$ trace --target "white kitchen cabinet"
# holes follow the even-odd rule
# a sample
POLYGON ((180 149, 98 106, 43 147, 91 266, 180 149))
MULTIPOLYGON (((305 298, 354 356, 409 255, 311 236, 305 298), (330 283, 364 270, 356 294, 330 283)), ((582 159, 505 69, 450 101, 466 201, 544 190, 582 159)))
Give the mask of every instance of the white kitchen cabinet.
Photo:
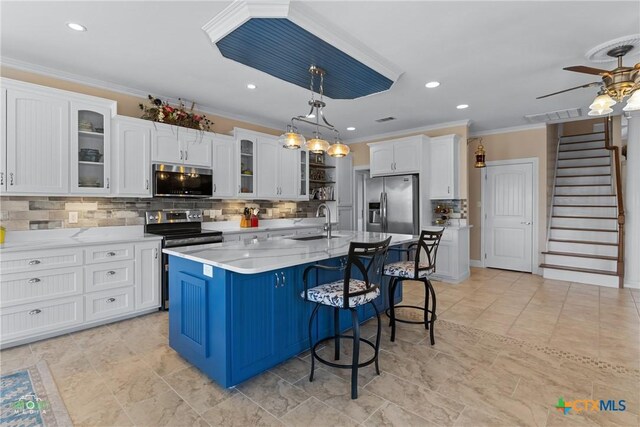
POLYGON ((353 215, 354 211, 352 206, 338 206, 337 211, 337 216, 338 230, 348 230, 346 231, 354 230, 353 215))
POLYGON ((161 266, 160 243, 157 242, 135 244, 135 281, 136 285, 135 292, 135 309, 140 310, 150 308, 156 308, 160 306, 161 274, 161 266))
POLYGON ((278 164, 278 181, 279 193, 278 198, 288 200, 295 200, 298 196, 298 188, 300 184, 298 177, 298 171, 300 168, 300 158, 298 150, 289 149, 282 147, 278 144, 279 153, 278 164))
POLYGON ((452 283, 458 283, 468 278, 470 274, 469 255, 469 227, 462 227, 458 228, 450 227, 445 229, 436 256, 436 270, 432 277, 437 280, 452 283))
POLYGON ((71 194, 111 194, 111 164, 111 101, 103 103, 71 100, 70 105, 70 160, 71 194))
POLYGON ((113 174, 116 193, 120 196, 150 197, 152 193, 151 186, 151 141, 153 129, 153 125, 147 121, 118 116, 114 121, 113 132, 115 139, 113 146, 114 150, 113 174))
POLYGON ((125 287, 87 294, 84 298, 85 314, 85 321, 88 322, 104 319, 112 318, 134 312, 134 291, 133 287, 125 287))
POLYGON ((19 89, 9 86, 6 90, 6 177, 7 193, 37 193, 51 195, 69 193, 69 100, 34 90, 19 89))
POLYGON ((309 201, 309 152, 305 149, 299 149, 299 157, 298 180, 299 184, 298 189, 298 195, 297 199, 302 200, 309 201))
POLYGON ((257 141, 257 197, 261 199, 274 199, 278 198, 280 193, 279 182, 279 165, 280 147, 276 138, 259 137, 257 141))
POLYGON ((430 139, 430 199, 455 199, 459 198, 458 157, 459 138, 455 135, 447 135, 430 139))
MULTIPOLYGON (((6 192, 7 175, 6 172, 6 156, 7 150, 6 139, 7 121, 5 115, 0 122, 0 194, 6 192)), ((1 105, 2 110, 6 115, 7 100, 6 93, 6 89, 0 87, 0 93, 1 105)))
POLYGON ((420 135, 393 140, 373 143, 368 144, 370 148, 370 173, 371 177, 388 175, 412 174, 421 172, 422 149, 425 138, 420 135))
POLYGON ((257 169, 257 146, 258 136, 254 133, 235 129, 236 141, 236 163, 235 170, 238 178, 236 196, 240 198, 253 198, 256 194, 256 188, 255 173, 257 169))
POLYGON ((213 158, 213 198, 223 198, 235 196, 235 178, 236 174, 235 161, 235 142, 232 137, 217 135, 213 138, 212 144, 213 158))
POLYGON ((211 168, 212 148, 212 141, 215 136, 211 133, 159 123, 155 123, 155 130, 152 142, 152 161, 159 163, 169 163, 201 167, 211 168))
POLYGON ((353 169, 352 156, 343 158, 339 158, 335 160, 336 170, 337 202, 338 206, 353 206, 353 169))

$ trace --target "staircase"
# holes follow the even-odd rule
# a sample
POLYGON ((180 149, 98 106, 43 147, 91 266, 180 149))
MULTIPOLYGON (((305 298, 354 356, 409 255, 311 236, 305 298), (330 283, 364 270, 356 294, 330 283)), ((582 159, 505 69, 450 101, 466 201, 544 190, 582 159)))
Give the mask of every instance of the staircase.
POLYGON ((547 250, 543 252, 545 261, 539 266, 544 269, 544 278, 555 279, 617 288, 621 282, 620 266, 619 235, 619 214, 615 185, 612 168, 618 155, 616 151, 607 148, 609 135, 607 131, 562 137, 559 144, 552 211, 547 246, 547 250))

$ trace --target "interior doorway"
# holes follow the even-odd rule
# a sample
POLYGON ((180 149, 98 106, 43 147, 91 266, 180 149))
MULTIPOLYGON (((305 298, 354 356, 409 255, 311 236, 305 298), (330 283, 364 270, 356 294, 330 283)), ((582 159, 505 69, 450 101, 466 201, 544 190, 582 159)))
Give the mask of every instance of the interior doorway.
POLYGON ((515 160, 487 162, 487 167, 483 170, 482 193, 482 236, 484 256, 484 266, 488 267, 526 272, 534 272, 534 258, 537 253, 537 181, 537 159, 520 159, 515 160))

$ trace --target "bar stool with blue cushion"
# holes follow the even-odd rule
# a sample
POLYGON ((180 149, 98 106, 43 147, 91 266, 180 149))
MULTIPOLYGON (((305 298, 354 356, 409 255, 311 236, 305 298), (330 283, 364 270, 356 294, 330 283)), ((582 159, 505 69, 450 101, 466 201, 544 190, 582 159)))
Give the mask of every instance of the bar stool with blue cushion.
POLYGON ((307 267, 303 272, 304 290, 301 296, 307 301, 315 303, 315 307, 309 320, 309 335, 311 355, 311 370, 309 381, 313 381, 315 366, 315 360, 332 367, 352 370, 351 387, 351 399, 357 399, 357 391, 358 369, 365 366, 375 363, 376 371, 379 375, 378 355, 381 329, 379 312, 373 301, 380 295, 380 285, 382 277, 382 272, 391 236, 384 241, 372 243, 363 243, 351 242, 346 265, 339 267, 334 267, 317 264, 307 267), (340 360, 340 338, 353 340, 352 364, 337 364, 321 358, 316 351, 317 346, 323 341, 329 339, 334 339, 335 349, 334 360, 340 360), (320 306, 332 307, 334 312, 334 335, 323 339, 314 344, 312 329, 320 306), (361 338, 357 308, 368 303, 373 305, 377 319, 377 332, 375 344, 368 340, 361 338), (308 274, 314 270, 325 270, 344 271, 344 279, 308 288, 308 274), (353 335, 344 335, 340 333, 339 313, 341 309, 351 311, 353 335), (359 362, 359 351, 360 341, 374 348, 374 356, 363 362, 359 362), (352 278, 353 273, 360 278, 352 278))
POLYGON ((386 264, 384 268, 384 275, 391 277, 388 290, 389 303, 390 307, 386 312, 390 319, 391 333, 391 341, 395 341, 396 329, 396 322, 416 324, 424 324, 426 329, 430 330, 430 341, 433 346, 435 342, 433 326, 436 319, 436 298, 434 289, 428 277, 435 272, 437 251, 444 229, 437 231, 423 230, 417 243, 410 244, 406 249, 392 248, 392 250, 407 252, 407 261, 403 261, 386 264), (394 305, 394 295, 398 284, 405 280, 410 280, 423 282, 425 287, 425 300, 424 307, 409 305, 394 305), (412 308, 424 311, 424 320, 416 321, 396 318, 395 308, 412 308), (413 253, 413 259, 410 258, 413 253))

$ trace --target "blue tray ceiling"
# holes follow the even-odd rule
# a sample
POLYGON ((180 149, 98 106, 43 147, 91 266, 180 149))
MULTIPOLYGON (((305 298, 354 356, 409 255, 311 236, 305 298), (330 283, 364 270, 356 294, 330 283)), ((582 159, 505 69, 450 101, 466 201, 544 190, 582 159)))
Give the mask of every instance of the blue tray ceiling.
MULTIPOLYGON (((310 81, 309 66, 315 65, 325 70, 324 95, 333 99, 354 99, 387 90, 391 87, 393 81, 379 73, 285 18, 252 18, 221 39, 216 44, 223 56, 304 88, 309 88, 310 81)), ((316 81, 316 91, 320 82, 316 81)))

